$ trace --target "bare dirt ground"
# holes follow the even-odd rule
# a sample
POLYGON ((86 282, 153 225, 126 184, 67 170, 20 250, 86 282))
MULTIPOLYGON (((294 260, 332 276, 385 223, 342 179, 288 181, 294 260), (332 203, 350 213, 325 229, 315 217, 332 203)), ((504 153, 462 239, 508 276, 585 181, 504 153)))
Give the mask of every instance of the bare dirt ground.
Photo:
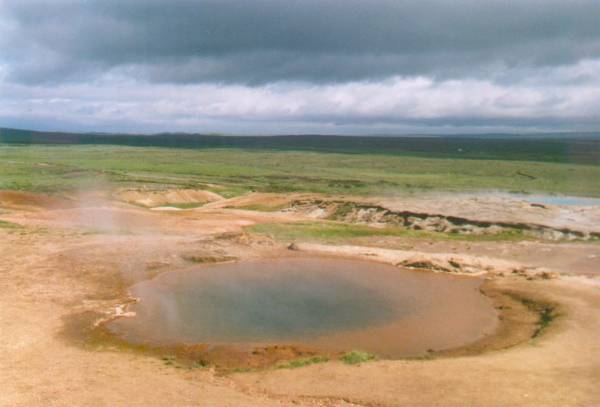
MULTIPOLYGON (((109 194, 100 192, 62 199, 26 194, 0 192, 0 219, 20 226, 0 229, 0 406, 257 406, 595 406, 600 405, 600 279, 600 245, 596 243, 433 241, 395 238, 366 238, 341 247, 300 243, 295 254, 286 249, 286 243, 244 233, 243 228, 254 223, 305 220, 305 214, 293 212, 259 212, 233 208, 273 202, 274 207, 284 206, 289 197, 220 199, 196 209, 177 211, 155 211, 116 200, 109 194), (247 260, 308 253, 346 257, 361 257, 394 264, 413 259, 459 262, 462 268, 451 272, 485 272, 497 288, 558 305, 559 316, 540 336, 508 348, 471 353, 450 353, 417 360, 384 360, 351 366, 336 361, 295 369, 267 369, 251 372, 223 375, 210 368, 183 370, 149 354, 102 343, 84 346, 86 338, 77 335, 76 315, 110 316, 122 301, 128 285, 165 271, 189 266, 191 261, 247 260), (544 278, 543 270, 561 274, 544 278), (526 272, 512 273, 524 267, 526 272)), ((536 215, 518 215, 526 220, 552 226, 557 212, 572 219, 568 227, 593 230, 598 209, 528 208, 536 215)), ((506 204, 485 203, 485 217, 493 220, 495 204, 500 218, 512 212, 506 204)), ((173 197, 177 201, 205 197, 184 192, 173 197)), ((464 213, 477 211, 476 201, 469 201, 464 213)), ((162 198, 153 197, 153 203, 164 204, 162 198)))

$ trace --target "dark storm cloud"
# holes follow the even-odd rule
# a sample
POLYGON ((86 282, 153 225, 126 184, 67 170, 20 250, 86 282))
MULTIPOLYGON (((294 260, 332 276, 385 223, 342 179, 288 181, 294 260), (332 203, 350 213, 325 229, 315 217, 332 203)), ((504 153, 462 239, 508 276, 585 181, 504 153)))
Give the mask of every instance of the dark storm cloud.
POLYGON ((600 0, 251 0, 0 0, 0 124, 24 127, 103 131, 227 131, 241 133, 321 132, 332 133, 363 133, 484 131, 595 130, 600 126, 600 0))
POLYGON ((284 80, 299 80, 320 83, 382 78, 396 75, 447 78, 487 77, 509 82, 520 79, 505 71, 524 72, 531 68, 571 65, 581 60, 600 58, 600 1, 532 0, 528 1, 434 0, 409 1, 395 0, 185 0, 158 1, 154 0, 52 1, 0 0, 0 59, 9 78, 20 83, 51 83, 86 80, 108 72, 151 81, 185 83, 212 82, 260 84, 284 80))

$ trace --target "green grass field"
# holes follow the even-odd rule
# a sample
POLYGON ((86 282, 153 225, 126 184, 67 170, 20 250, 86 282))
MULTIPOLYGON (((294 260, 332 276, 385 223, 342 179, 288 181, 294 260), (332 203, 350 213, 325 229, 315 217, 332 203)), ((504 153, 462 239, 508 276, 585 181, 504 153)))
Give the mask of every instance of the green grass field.
POLYGON ((313 222, 273 223, 256 224, 247 228, 249 232, 265 235, 283 242, 296 241, 332 243, 346 243, 357 238, 380 237, 400 237, 408 239, 424 239, 474 241, 522 241, 528 237, 520 230, 508 231, 502 233, 486 235, 471 235, 467 234, 435 232, 420 230, 413 230, 401 227, 390 226, 383 228, 372 227, 366 225, 348 224, 339 222, 315 221, 313 222))
POLYGON ((194 187, 212 189, 226 196, 234 196, 249 191, 283 192, 298 191, 361 195, 385 195, 411 191, 436 190, 455 191, 498 190, 522 192, 540 192, 592 196, 600 196, 600 166, 528 161, 509 161, 445 158, 435 158, 387 155, 327 153, 320 152, 229 149, 184 149, 178 148, 77 145, 57 146, 0 144, 0 189, 28 190, 44 192, 58 192, 73 189, 108 185, 112 187, 151 184, 161 186, 194 187))

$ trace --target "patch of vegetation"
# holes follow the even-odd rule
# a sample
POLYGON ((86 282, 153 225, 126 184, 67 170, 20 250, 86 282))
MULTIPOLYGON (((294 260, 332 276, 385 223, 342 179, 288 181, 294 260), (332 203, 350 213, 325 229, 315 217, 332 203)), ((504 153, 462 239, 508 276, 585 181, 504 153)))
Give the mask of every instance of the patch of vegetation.
POLYGON ((214 263, 230 261, 237 260, 237 258, 233 256, 217 255, 183 255, 182 258, 188 262, 197 263, 214 263))
POLYGON ((210 364, 203 360, 195 360, 197 361, 193 361, 189 366, 190 369, 204 369, 210 366, 210 364))
POLYGON ((370 361, 377 359, 375 356, 366 352, 358 351, 351 351, 344 354, 341 358, 342 361, 347 364, 358 364, 370 361))
POLYGON ((2 220, 0 220, 0 229, 17 229, 22 228, 22 226, 14 223, 2 220))
POLYGON ((514 241, 523 240, 529 238, 520 230, 511 230, 495 234, 483 235, 474 235, 451 233, 434 232, 419 230, 414 230, 393 226, 379 228, 370 226, 327 221, 316 221, 312 222, 274 223, 257 224, 246 228, 250 232, 269 236, 274 239, 282 241, 314 241, 335 243, 346 240, 360 238, 392 236, 413 239, 420 239, 424 238, 446 240, 482 241, 514 241))
POLYGON ((166 355, 168 356, 164 356, 160 359, 162 359, 165 365, 174 365, 176 361, 176 357, 172 355, 166 355))
POLYGON ((529 235, 524 231, 520 229, 508 229, 498 233, 482 234, 474 234, 447 233, 439 233, 445 238, 452 240, 479 241, 515 241, 530 240, 535 239, 530 235, 529 235))
POLYGON ((545 304, 541 304, 531 301, 524 300, 523 303, 531 309, 539 313, 539 318, 537 327, 532 336, 533 339, 541 335, 543 332, 557 316, 555 312, 555 307, 545 304))
POLYGON ((534 333, 533 337, 540 335, 556 317, 553 307, 544 307, 540 312, 540 317, 538 327, 534 333))
POLYGON ((130 236, 135 234, 133 231, 125 229, 121 229, 99 228, 87 228, 80 231, 81 236, 92 235, 115 235, 130 236))
POLYGON ((394 235, 394 232, 400 233, 401 231, 396 228, 382 229, 359 225, 346 224, 335 222, 318 222, 279 223, 266 223, 253 225, 247 228, 250 232, 267 235, 277 240, 287 241, 292 240, 307 240, 328 241, 361 237, 371 236, 394 235))
POLYGON ((538 338, 559 315, 554 304, 547 303, 533 300, 529 298, 513 295, 513 297, 522 303, 530 310, 538 314, 538 319, 534 333, 532 335, 532 339, 538 338))
POLYGON ((286 369, 297 368, 325 362, 329 361, 329 358, 324 356, 313 356, 315 357, 292 360, 282 364, 276 366, 277 369, 286 369))

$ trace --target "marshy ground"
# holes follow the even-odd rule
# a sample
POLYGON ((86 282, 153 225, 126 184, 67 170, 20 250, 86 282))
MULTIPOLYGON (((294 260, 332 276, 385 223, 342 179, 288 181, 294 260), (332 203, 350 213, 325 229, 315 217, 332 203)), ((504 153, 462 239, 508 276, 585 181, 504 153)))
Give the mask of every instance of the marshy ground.
MULTIPOLYGON (((0 194, 0 359, 0 405, 115 406, 201 405, 206 406, 436 406, 594 406, 600 402, 600 347, 597 339, 600 334, 599 208, 531 203, 503 196, 409 191, 379 191, 377 168, 365 176, 354 193, 348 183, 305 177, 299 191, 249 192, 268 189, 242 182, 237 169, 224 166, 213 170, 229 177, 187 175, 183 169, 149 173, 147 168, 122 168, 133 153, 129 147, 119 151, 127 157, 93 153, 91 166, 108 159, 120 169, 95 168, 65 156, 66 146, 53 155, 29 149, 20 156, 13 146, 9 152, 17 161, 0 194), (442 273, 485 280, 481 288, 500 316, 496 330, 473 342, 457 348, 437 349, 404 359, 371 358, 361 353, 323 355, 309 348, 267 346, 248 353, 225 348, 169 347, 161 349, 130 345, 98 333, 101 323, 126 312, 130 286, 165 273, 209 264, 306 257, 366 261, 412 269, 414 273, 442 273), (79 168, 82 178, 98 176, 72 189, 78 178, 63 177, 79 168), (18 191, 7 187, 27 179, 36 184, 18 191)), ((525 183, 512 173, 523 163, 510 163, 493 174, 485 172, 476 183, 525 183)), ((537 188, 551 185, 552 171, 563 174, 559 164, 534 164, 527 171, 538 171, 537 188)), ((596 167, 573 166, 582 180, 595 180, 596 167)), ((458 181, 441 175, 426 177, 425 182, 438 186, 458 181)), ((343 180, 343 170, 319 169, 324 176, 343 180)), ((268 171, 290 168, 289 156, 279 157, 281 161, 268 171)), ((283 185, 286 181, 257 174, 257 183, 272 182, 283 185)), ((475 163, 466 171, 472 179, 486 167, 475 163)), ((355 169, 351 179, 360 177, 355 169)))

